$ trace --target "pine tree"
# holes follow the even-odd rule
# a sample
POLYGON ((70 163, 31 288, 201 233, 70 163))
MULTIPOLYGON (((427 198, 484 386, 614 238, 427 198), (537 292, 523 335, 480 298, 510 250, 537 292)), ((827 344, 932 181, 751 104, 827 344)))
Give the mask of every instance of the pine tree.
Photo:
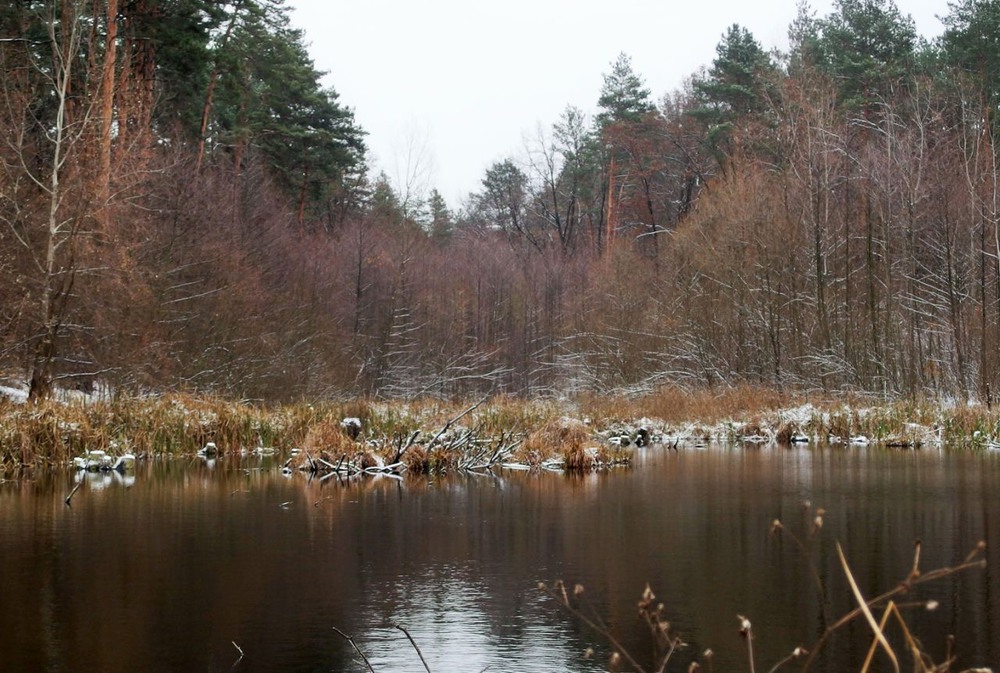
POLYGON ((730 122, 742 116, 761 112, 767 105, 768 87, 776 69, 771 59, 750 32, 737 24, 733 24, 723 36, 716 48, 716 56, 706 78, 696 80, 694 87, 703 103, 706 116, 713 119, 714 123, 730 122))
POLYGON ((914 22, 909 16, 903 16, 893 0, 837 0, 835 11, 819 24, 820 36, 817 44, 820 60, 820 67, 839 82, 841 102, 848 107, 865 107, 877 99, 890 97, 893 88, 904 81, 912 71, 917 40, 914 22))
POLYGON ((651 94, 649 89, 645 87, 642 78, 633 71, 630 57, 622 52, 613 64, 611 72, 604 75, 604 79, 598 103, 600 110, 595 120, 599 128, 603 129, 612 123, 640 121, 645 114, 655 111, 655 107, 650 99, 651 94))
POLYGON ((352 110, 340 104, 335 90, 321 86, 322 73, 317 70, 307 52, 302 31, 291 27, 286 8, 277 0, 255 3, 245 11, 246 18, 237 24, 218 58, 228 69, 221 76, 212 113, 213 121, 207 125, 215 146, 231 151, 237 169, 251 143, 260 149, 278 182, 296 203, 297 220, 302 223, 308 215, 320 217, 334 195, 355 182, 351 176, 363 170, 364 133, 355 122, 352 110))
POLYGON ((448 208, 444 198, 436 189, 432 189, 428 198, 429 234, 433 240, 441 243, 449 239, 452 234, 454 225, 452 215, 448 208))
POLYGON ((981 85, 987 106, 993 110, 1000 101, 1000 0, 963 0, 950 4, 950 13, 942 19, 946 28, 941 40, 944 60, 975 78, 981 85))
POLYGON ((794 77, 802 75, 805 70, 816 67, 820 60, 819 33, 819 23, 807 0, 798 0, 796 16, 788 28, 789 50, 787 57, 787 66, 788 74, 794 77))
POLYGON ((773 84, 775 80, 777 69, 770 56, 760 45, 750 32, 734 23, 723 36, 716 48, 717 55, 706 77, 695 80, 693 87, 698 103, 688 114, 698 119, 706 126, 708 146, 720 163, 727 150, 728 141, 734 125, 745 118, 758 115, 766 110, 775 94, 773 84))

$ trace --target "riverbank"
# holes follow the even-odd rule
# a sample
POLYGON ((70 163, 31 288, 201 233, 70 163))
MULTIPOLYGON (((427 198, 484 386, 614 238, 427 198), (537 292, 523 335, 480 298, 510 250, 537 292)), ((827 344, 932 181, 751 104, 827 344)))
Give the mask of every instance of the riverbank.
POLYGON ((978 449, 1000 448, 1000 413, 985 406, 928 400, 884 402, 861 396, 818 396, 740 386, 720 391, 667 388, 643 397, 585 396, 570 400, 527 400, 505 397, 450 402, 426 400, 412 402, 356 400, 280 405, 261 405, 185 395, 101 398, 80 395, 34 405, 0 396, 0 472, 11 473, 71 464, 73 458, 95 451, 140 457, 192 455, 206 450, 222 454, 267 451, 290 457, 289 469, 388 469, 428 472, 493 466, 502 462, 525 467, 546 466, 573 469, 592 469, 627 463, 633 445, 660 444, 673 448, 697 447, 711 441, 764 443, 823 442, 903 448, 919 448, 946 444, 978 449))

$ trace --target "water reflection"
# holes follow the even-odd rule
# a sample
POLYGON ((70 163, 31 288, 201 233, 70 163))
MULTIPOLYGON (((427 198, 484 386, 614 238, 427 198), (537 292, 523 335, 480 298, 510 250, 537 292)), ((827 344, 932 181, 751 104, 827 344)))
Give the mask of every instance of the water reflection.
POLYGON ((369 658, 376 671, 425 671, 418 655, 404 635, 394 624, 402 625, 414 640, 432 671, 460 671, 511 670, 512 662, 517 662, 517 670, 529 672, 584 670, 603 670, 595 664, 591 668, 581 661, 580 651, 568 628, 548 623, 545 613, 551 606, 544 605, 540 595, 522 596, 518 612, 499 615, 488 587, 476 577, 476 570, 470 566, 444 566, 418 576, 398 576, 392 587, 393 598, 380 610, 383 622, 368 624, 364 631, 365 641, 371 652, 369 658))
MULTIPOLYGON (((678 659, 678 671, 707 646, 716 651, 716 671, 747 668, 735 615, 746 614, 754 623, 759 670, 767 670, 795 646, 811 644, 824 629, 824 606, 801 548, 767 533, 774 518, 804 538, 817 506, 826 508, 822 533, 807 550, 830 591, 825 611, 837 616, 853 607, 832 545, 841 541, 863 592, 870 596, 892 586, 909 572, 915 538, 924 540, 923 569, 958 562, 980 538, 1000 545, 1000 457, 993 454, 887 451, 866 447, 845 449, 710 448, 704 451, 643 450, 633 470, 583 475, 513 473, 426 478, 312 479, 303 474, 281 475, 279 463, 252 457, 139 464, 133 475, 45 474, 30 482, 0 482, 0 670, 229 671, 243 649, 236 671, 364 670, 350 646, 331 627, 353 634, 377 671, 423 671, 418 656, 394 622, 410 631, 433 670, 598 671, 604 663, 583 661, 582 650, 601 641, 535 590, 537 580, 579 582, 618 638, 642 656, 649 650, 636 621, 635 602, 647 580, 665 603, 674 628, 692 645, 678 659), (79 477, 85 482, 68 508, 62 501, 79 477)), ((953 578, 914 593, 913 599, 938 598, 937 612, 907 615, 929 650, 941 659, 946 633, 957 634, 961 666, 1000 661, 1000 572, 992 560, 986 572, 953 578)), ((865 628, 838 635, 817 670, 858 670, 865 653, 865 628)))
POLYGON ((122 473, 114 470, 98 471, 89 471, 81 470, 76 472, 73 479, 75 483, 84 485, 90 490, 102 490, 113 485, 117 485, 128 488, 135 484, 136 477, 133 471, 122 473))

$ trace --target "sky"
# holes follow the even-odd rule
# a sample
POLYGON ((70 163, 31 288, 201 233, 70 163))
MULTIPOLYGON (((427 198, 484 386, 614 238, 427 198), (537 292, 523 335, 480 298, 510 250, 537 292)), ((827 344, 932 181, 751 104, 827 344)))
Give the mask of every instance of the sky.
MULTIPOLYGON (((548 133, 569 104, 593 116, 603 79, 619 53, 625 52, 657 101, 678 88, 695 72, 710 65, 724 31, 735 22, 749 29, 765 49, 787 46, 787 28, 796 14, 796 0, 514 0, 353 0, 287 0, 294 26, 303 29, 316 68, 327 73, 322 83, 338 91, 341 103, 354 109, 356 120, 365 131, 373 169, 385 171, 398 191, 419 196, 436 187, 452 208, 458 207, 470 192, 479 190, 485 170, 495 161, 525 157, 527 144, 542 131, 548 133)), ((896 0, 900 11, 913 17, 919 34, 930 40, 944 29, 937 17, 948 13, 948 0, 896 0)), ((820 18, 830 12, 831 0, 813 0, 811 6, 820 18)))

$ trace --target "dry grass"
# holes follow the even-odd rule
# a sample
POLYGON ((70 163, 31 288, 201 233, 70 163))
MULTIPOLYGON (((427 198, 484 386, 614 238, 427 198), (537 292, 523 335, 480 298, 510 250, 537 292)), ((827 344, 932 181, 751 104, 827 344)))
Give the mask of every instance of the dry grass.
POLYGON ((302 447, 305 451, 323 455, 336 456, 357 452, 359 445, 349 435, 341 423, 341 418, 335 416, 329 416, 310 426, 302 443, 302 447))
POLYGON ((733 418, 747 418, 778 410, 792 405, 794 401, 790 393, 745 385, 720 390, 700 389, 693 390, 672 386, 663 387, 654 393, 638 398, 612 397, 592 395, 583 396, 579 404, 581 413, 595 419, 605 419, 619 422, 642 417, 657 418, 669 424, 675 424, 695 421, 710 424, 733 418))
POLYGON ((523 451, 544 454, 562 453, 581 449, 586 442, 591 439, 591 433, 582 422, 569 419, 552 419, 528 433, 523 445, 523 451))
POLYGON ((46 402, 36 405, 5 405, 0 411, 0 465, 40 465, 64 463, 87 450, 102 450, 119 453, 128 452, 147 455, 193 453, 212 440, 224 451, 270 445, 279 436, 289 436, 287 422, 290 415, 286 410, 270 410, 218 400, 183 396, 166 396, 161 398, 117 399, 109 402, 69 403, 46 402))
POLYGON ((574 402, 539 401, 500 397, 475 402, 430 400, 402 403, 364 400, 270 407, 243 404, 221 399, 173 395, 151 398, 125 398, 94 402, 16 404, 0 399, 0 472, 9 474, 24 468, 63 464, 87 450, 154 455, 192 454, 211 440, 223 454, 269 446, 281 451, 297 447, 331 456, 360 453, 365 443, 385 462, 402 457, 407 465, 424 470, 444 470, 463 465, 454 441, 464 433, 486 441, 500 437, 518 445, 512 459, 534 465, 561 458, 570 469, 583 469, 617 460, 600 435, 647 417, 666 427, 686 423, 685 436, 728 438, 756 435, 786 439, 794 432, 845 440, 860 435, 884 444, 916 446, 931 438, 978 448, 1000 440, 1000 413, 972 404, 946 408, 927 400, 879 404, 867 398, 821 398, 748 386, 722 390, 666 388, 638 398, 585 396, 574 402), (345 417, 357 417, 362 423, 361 435, 355 443, 339 425, 345 417), (790 421, 783 412, 809 403, 812 417, 790 421), (415 432, 420 438, 401 457, 398 451, 415 432), (588 426, 575 419, 594 419, 588 426))
MULTIPOLYGON (((129 452, 139 455, 191 455, 212 441, 223 455, 267 446, 283 451, 298 447, 315 456, 334 461, 344 454, 357 458, 358 466, 368 467, 400 457, 398 452, 408 438, 418 432, 420 440, 400 456, 410 468, 426 471, 451 469, 462 464, 456 448, 447 441, 464 432, 483 440, 499 436, 518 443, 532 428, 545 427, 559 407, 549 403, 529 403, 502 396, 482 404, 441 437, 438 432, 470 407, 468 403, 429 400, 407 403, 392 403, 361 400, 270 407, 251 405, 213 398, 170 395, 153 398, 121 398, 109 401, 75 402, 44 402, 37 405, 16 404, 0 400, 0 470, 7 475, 27 467, 36 468, 64 464, 88 450, 103 450, 113 454, 129 452), (340 425, 348 416, 361 420, 361 434, 355 442, 340 425), (434 446, 421 446, 439 436, 434 446)), ((545 457, 562 450, 554 445, 547 450, 545 457)))
POLYGON ((559 419, 565 412, 565 406, 551 401, 528 401, 508 396, 501 396, 490 400, 475 417, 478 425, 485 434, 496 434, 500 432, 519 432, 527 434, 559 419))

